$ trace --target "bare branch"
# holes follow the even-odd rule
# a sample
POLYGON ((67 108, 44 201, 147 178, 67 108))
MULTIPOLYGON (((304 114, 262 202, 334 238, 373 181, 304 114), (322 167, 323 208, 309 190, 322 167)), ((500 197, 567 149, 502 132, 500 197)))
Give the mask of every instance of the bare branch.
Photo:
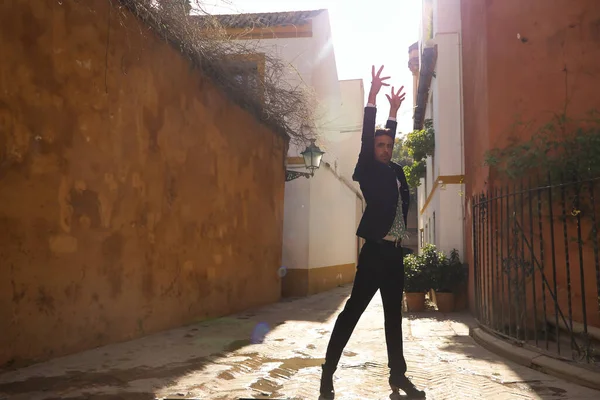
POLYGON ((200 1, 195 0, 193 9, 195 14, 190 16, 191 4, 190 0, 119 0, 121 4, 143 21, 184 55, 227 94, 233 100, 242 107, 252 113, 262 122, 289 139, 293 143, 300 145, 306 144, 315 132, 314 112, 315 104, 313 92, 299 77, 293 66, 261 49, 260 40, 248 39, 247 35, 255 28, 269 29, 255 17, 246 14, 239 17, 244 19, 244 28, 236 29, 236 34, 232 36, 216 17, 208 14, 200 1), (245 63, 251 65, 250 70, 239 70, 245 63))

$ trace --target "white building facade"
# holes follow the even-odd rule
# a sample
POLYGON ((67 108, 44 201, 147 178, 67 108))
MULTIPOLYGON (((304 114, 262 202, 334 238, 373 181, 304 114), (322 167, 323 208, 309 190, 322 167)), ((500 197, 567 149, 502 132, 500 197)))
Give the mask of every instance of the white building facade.
MULTIPOLYGON (((256 42, 253 46, 255 52, 276 56, 290 64, 286 80, 291 83, 303 86, 314 94, 316 105, 315 114, 317 145, 326 152, 320 167, 310 179, 302 177, 286 182, 284 210, 282 277, 282 296, 302 296, 319 292, 353 281, 357 262, 359 242, 355 233, 362 214, 362 197, 357 185, 350 179, 360 150, 364 97, 364 89, 362 80, 339 81, 327 9, 309 11, 266 13, 246 15, 247 19, 260 21, 261 28, 248 28, 243 35, 256 42)), ((305 146, 290 145, 287 161, 287 170, 306 172, 301 154, 305 146)), ((236 16, 221 16, 226 24, 236 16)))
POLYGON ((414 73, 418 70, 418 85, 415 94, 415 129, 422 129, 424 120, 432 120, 435 133, 435 150, 433 156, 428 157, 426 173, 418 189, 419 229, 419 247, 431 242, 447 254, 454 248, 464 255, 464 179, 462 81, 461 50, 461 21, 460 0, 423 0, 423 14, 418 52, 419 59, 411 67, 414 73))

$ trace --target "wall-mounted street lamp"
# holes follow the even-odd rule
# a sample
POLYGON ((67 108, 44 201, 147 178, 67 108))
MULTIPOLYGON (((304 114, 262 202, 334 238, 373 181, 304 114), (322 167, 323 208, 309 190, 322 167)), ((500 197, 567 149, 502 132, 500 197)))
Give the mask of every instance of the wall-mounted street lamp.
POLYGON ((315 144, 315 139, 311 139, 311 144, 301 153, 303 157, 304 161, 305 168, 311 171, 308 173, 296 171, 286 170, 286 181, 290 181, 303 176, 307 178, 314 176, 314 171, 319 168, 322 158, 325 153, 315 144))

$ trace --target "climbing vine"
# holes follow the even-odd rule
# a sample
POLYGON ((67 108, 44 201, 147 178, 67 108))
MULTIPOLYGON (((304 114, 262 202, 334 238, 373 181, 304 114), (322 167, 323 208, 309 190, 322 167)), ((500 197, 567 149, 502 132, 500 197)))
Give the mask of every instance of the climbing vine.
POLYGON ((403 144, 408 154, 412 159, 412 163, 404 166, 404 170, 408 183, 410 187, 416 187, 420 186, 420 179, 425 176, 426 170, 426 158, 434 154, 435 144, 435 135, 433 127, 433 121, 429 119, 424 121, 424 128, 420 130, 416 130, 407 134, 403 144))
MULTIPOLYGON (((544 209, 545 217, 552 218, 548 211, 548 206, 553 203, 557 210, 566 209, 566 214, 562 216, 555 210, 554 217, 564 220, 570 218, 581 220, 595 221, 595 209, 597 202, 591 198, 590 193, 600 175, 600 113, 591 110, 585 119, 571 120, 564 114, 556 115, 551 121, 534 132, 530 140, 518 142, 516 138, 506 147, 492 149, 485 154, 485 164, 498 174, 496 179, 516 185, 553 189, 532 192, 523 198, 512 199, 515 205, 528 201, 527 196, 540 196, 535 199, 544 209)), ((597 234, 595 225, 589 228, 588 238, 596 238, 597 234)))
POLYGON ((589 111, 587 118, 576 120, 570 119, 564 114, 557 115, 549 122, 534 132, 530 140, 522 141, 515 139, 506 147, 492 149, 485 154, 485 163, 502 176, 509 179, 521 179, 525 178, 545 182, 549 179, 553 182, 563 182, 600 177, 600 114, 596 111, 589 111))

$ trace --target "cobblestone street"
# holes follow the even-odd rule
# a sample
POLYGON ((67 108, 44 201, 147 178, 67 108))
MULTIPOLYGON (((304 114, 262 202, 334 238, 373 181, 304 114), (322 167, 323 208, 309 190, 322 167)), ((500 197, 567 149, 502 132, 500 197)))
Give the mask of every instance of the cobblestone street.
MULTIPOLYGON (((321 362, 336 316, 350 292, 349 286, 306 298, 282 302, 257 310, 225 318, 207 321, 128 342, 96 349, 21 369, 0 373, 0 399, 152 399, 156 397, 212 399, 261 398, 285 399, 317 399, 321 362)), ((420 314, 406 314, 404 321, 405 351, 411 377, 417 386, 426 390, 428 399, 599 399, 599 392, 575 385, 505 360, 479 346, 468 335, 472 318, 465 314, 444 315, 431 311, 420 314)), ((378 293, 364 315, 347 347, 334 381, 338 399, 388 399, 390 392, 387 383, 387 358, 385 346, 381 300, 378 293)))

